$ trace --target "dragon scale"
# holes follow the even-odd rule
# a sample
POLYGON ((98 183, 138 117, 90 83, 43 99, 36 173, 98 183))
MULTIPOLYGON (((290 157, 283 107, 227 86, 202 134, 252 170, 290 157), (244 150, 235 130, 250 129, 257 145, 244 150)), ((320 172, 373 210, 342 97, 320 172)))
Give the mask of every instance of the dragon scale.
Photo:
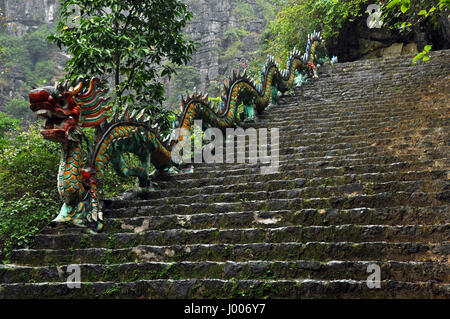
POLYGON ((316 65, 329 62, 320 33, 315 32, 308 37, 306 52, 303 56, 295 48, 289 55, 286 69, 280 70, 273 57, 269 57, 262 70, 259 84, 248 76, 244 70, 243 74, 234 72, 223 85, 224 91, 222 96, 223 108, 215 110, 207 96, 196 92, 189 96, 181 98, 181 111, 177 118, 175 137, 170 143, 162 140, 158 131, 150 127, 150 117, 144 117, 144 110, 130 112, 127 107, 120 115, 118 108, 114 109, 112 116, 106 114, 113 107, 108 104, 109 98, 104 97, 108 90, 103 89, 103 83, 97 77, 87 81, 79 82, 77 86, 68 88, 58 84, 53 87, 40 88, 29 92, 30 107, 37 115, 46 119, 46 123, 41 132, 44 138, 62 144, 62 153, 58 176, 58 191, 64 204, 58 216, 52 221, 52 225, 63 224, 71 224, 100 232, 103 227, 103 216, 97 194, 107 166, 111 163, 118 176, 138 178, 140 188, 150 187, 149 175, 150 163, 158 170, 166 170, 178 165, 172 161, 172 155, 181 151, 191 140, 182 138, 181 130, 191 131, 195 119, 202 119, 211 126, 224 130, 239 122, 238 107, 241 103, 253 106, 257 113, 263 112, 271 102, 276 104, 278 99, 278 91, 284 92, 293 87, 295 76, 301 73, 306 77, 317 77, 316 65), (127 153, 134 153, 140 161, 138 167, 129 167, 123 155, 127 153), (95 140, 92 144, 83 131, 83 127, 95 127, 95 140), (87 91, 81 91, 87 86, 87 91))

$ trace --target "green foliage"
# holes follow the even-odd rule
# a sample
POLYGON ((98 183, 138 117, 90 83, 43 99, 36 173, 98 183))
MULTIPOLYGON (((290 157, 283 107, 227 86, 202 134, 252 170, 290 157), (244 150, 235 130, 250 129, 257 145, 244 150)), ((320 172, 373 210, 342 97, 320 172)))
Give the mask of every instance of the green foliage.
POLYGON ((179 94, 185 95, 192 90, 196 86, 199 84, 200 74, 197 68, 190 66, 186 66, 182 65, 184 66, 179 66, 175 68, 177 75, 174 79, 173 84, 173 92, 168 98, 168 103, 172 109, 179 109, 179 94))
POLYGON ((52 49, 46 38, 50 31, 46 26, 38 28, 36 31, 26 34, 21 37, 10 35, 4 33, 0 34, 0 42, 4 48, 5 61, 2 67, 8 74, 10 69, 16 67, 24 68, 25 74, 25 82, 29 85, 36 85, 49 80, 55 75, 56 71, 53 63, 49 60, 52 49))
POLYGON ((93 76, 112 77, 114 82, 112 85, 115 101, 120 107, 127 104, 131 106, 146 107, 151 110, 152 115, 163 112, 163 108, 158 108, 155 104, 162 105, 164 90, 159 78, 165 76, 170 77, 175 72, 174 65, 184 65, 190 60, 190 56, 194 51, 194 42, 186 40, 181 31, 192 17, 186 6, 178 0, 158 0, 146 1, 124 0, 95 0, 86 2, 81 0, 62 0, 60 11, 60 19, 57 32, 51 35, 50 39, 60 47, 65 47, 68 53, 74 56, 66 63, 67 79, 74 81, 79 77, 88 78, 93 76))
POLYGON ((17 127, 18 121, 15 119, 8 117, 4 112, 0 112, 0 138, 5 138, 7 134, 13 131, 18 128, 17 127))
POLYGON ((24 122, 29 122, 35 118, 29 109, 29 105, 24 97, 33 86, 40 86, 51 82, 57 73, 57 69, 51 59, 52 46, 48 42, 46 38, 50 31, 49 27, 43 26, 21 37, 18 37, 4 33, 0 33, 0 85, 7 88, 13 79, 23 79, 22 87, 14 87, 16 96, 8 102, 5 109, 8 114, 24 122), (1 48, 3 45, 3 52, 1 48))
POLYGON ((428 45, 424 47, 424 50, 416 55, 413 60, 413 63, 415 63, 419 60, 421 59, 425 62, 429 60, 430 58, 430 56, 428 54, 431 49, 432 46, 430 45, 428 45))
POLYGON ((395 29, 405 34, 411 32, 414 28, 420 24, 437 24, 436 14, 448 10, 450 0, 418 0, 414 1, 408 0, 391 0, 384 4, 382 9, 383 13, 383 21, 389 25, 391 29, 395 29))
POLYGON ((288 54, 294 47, 302 50, 306 47, 307 35, 314 30, 321 32, 324 39, 328 39, 337 36, 344 23, 355 19, 363 14, 362 8, 369 0, 351 0, 347 1, 329 0, 281 0, 275 1, 281 8, 274 21, 271 22, 264 34, 265 40, 265 51, 270 54, 274 55, 281 58, 283 62, 286 62, 288 54))
POLYGON ((245 1, 241 0, 239 0, 236 4, 231 13, 240 23, 244 23, 251 22, 255 17, 255 13, 252 5, 245 1))
MULTIPOLYGON (((407 0, 390 0, 383 8, 383 20, 389 25, 391 29, 395 29, 406 35, 414 30, 420 24, 424 26, 428 25, 435 29, 440 25, 437 19, 437 14, 442 14, 447 15, 447 12, 450 5, 450 0, 419 0, 415 1, 407 0)), ((421 59, 425 62, 430 59, 429 52, 432 46, 430 45, 426 45, 423 51, 417 54, 413 59, 413 63, 415 63, 421 59)))
POLYGON ((8 136, 16 130, 18 126, 18 120, 12 118, 7 116, 7 114, 3 112, 0 112, 0 151, 10 143, 8 136))
POLYGON ((50 33, 54 31, 49 27, 44 25, 40 27, 35 31, 30 33, 26 33, 23 37, 23 40, 27 50, 31 56, 33 65, 40 61, 45 61, 49 59, 52 46, 46 38, 50 33))
POLYGON ((59 145, 44 140, 39 133, 37 127, 32 127, 28 131, 20 133, 14 138, 10 138, 8 143, 1 148, 0 153, 0 258, 6 261, 12 248, 29 244, 30 238, 34 234, 56 216, 60 205, 56 187, 57 166, 59 161, 59 145))
POLYGON ((32 114, 29 108, 29 104, 25 99, 21 98, 13 98, 13 99, 9 101, 6 107, 6 112, 11 115, 18 119, 18 118, 22 118, 26 116, 31 115, 32 117, 32 114))

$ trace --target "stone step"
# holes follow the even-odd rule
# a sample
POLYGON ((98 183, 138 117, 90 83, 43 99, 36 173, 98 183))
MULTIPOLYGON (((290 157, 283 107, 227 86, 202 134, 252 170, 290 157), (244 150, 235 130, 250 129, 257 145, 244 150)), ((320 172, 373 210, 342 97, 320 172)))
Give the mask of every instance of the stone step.
MULTIPOLYGON (((226 182, 218 185, 206 185, 198 187, 190 187, 183 191, 184 196, 191 196, 203 194, 217 194, 235 192, 251 192, 263 190, 269 192, 281 190, 287 190, 299 188, 310 188, 311 190, 315 187, 338 187, 343 185, 356 184, 362 184, 362 187, 375 191, 382 188, 390 185, 398 188, 399 184, 410 185, 415 185, 420 188, 426 187, 429 189, 446 189, 448 184, 447 175, 447 171, 423 171, 419 172, 396 173, 398 172, 386 173, 348 174, 340 176, 311 178, 313 179, 300 178, 281 180, 274 179, 266 182, 247 182, 239 183, 240 181, 236 180, 237 184, 231 183, 235 180, 230 178, 230 183, 226 182)), ((167 182, 160 181, 156 182, 160 189, 144 192, 139 195, 139 199, 151 199, 166 198, 180 196, 180 191, 176 186, 177 182, 167 182)))
MULTIPOLYGON (((279 106, 272 106, 264 112, 257 114, 257 118, 271 121, 295 118, 295 114, 306 116, 325 116, 325 114, 334 112, 344 114, 350 114, 354 112, 377 112, 384 111, 386 115, 400 113, 406 110, 413 112, 418 112, 417 104, 418 100, 413 96, 401 95, 396 91, 386 91, 382 94, 374 94, 374 92, 361 92, 352 96, 347 94, 350 90, 354 91, 360 89, 355 87, 348 87, 341 90, 332 89, 329 92, 323 91, 321 95, 317 96, 315 90, 300 90, 293 95, 289 96, 281 96, 279 106), (330 95, 338 95, 339 99, 330 98, 330 95)), ((426 96, 433 96, 438 101, 444 100, 445 96, 440 96, 435 94, 440 88, 424 87, 422 93, 426 96)), ((426 112, 435 112, 439 109, 447 109, 446 104, 431 104, 426 110, 426 112)))
POLYGON ((68 249, 91 248, 106 248, 115 249, 131 247, 142 245, 151 245, 168 246, 172 245, 215 244, 225 243, 230 244, 241 244, 263 242, 271 243, 292 242, 358 242, 362 241, 369 242, 389 241, 398 242, 416 242, 439 243, 450 242, 450 223, 441 225, 405 225, 395 226, 379 225, 299 226, 293 226, 273 228, 257 228, 223 229, 214 228, 202 229, 171 229, 162 231, 154 230, 148 230, 135 233, 125 233, 85 235, 78 233, 69 233, 54 235, 48 235, 40 234, 34 237, 33 249, 68 249))
MULTIPOLYGON (((368 288, 367 281, 339 280, 334 281, 302 280, 230 280, 210 279, 164 280, 154 280, 118 283, 110 282, 98 282, 86 284, 82 284, 80 289, 69 289, 66 283, 10 284, 0 285, 0 298, 55 298, 59 299, 66 298, 94 298, 98 299, 103 298, 109 299, 114 298, 130 298, 134 299, 141 298, 164 299, 173 298, 190 299, 249 298, 253 299, 282 298, 290 299, 321 298, 406 298, 410 299, 437 298, 448 299, 450 295, 450 284, 424 283, 414 283, 398 281, 381 281, 380 289, 368 288)), ((223 309, 222 313, 227 313, 228 309, 223 309)))
MULTIPOLYGON (((336 167, 353 165, 358 164, 390 164, 404 162, 416 163, 425 160, 434 159, 433 167, 449 165, 450 159, 447 157, 442 157, 446 155, 432 156, 434 152, 428 152, 419 157, 413 149, 409 147, 407 149, 403 148, 404 154, 393 155, 391 152, 376 152, 373 146, 356 149, 349 148, 320 152, 313 151, 308 154, 305 153, 305 148, 297 148, 301 156, 297 153, 283 154, 279 156, 279 165, 284 168, 288 164, 309 165, 317 167, 332 166, 336 167)), ((224 150, 223 163, 207 163, 203 161, 200 163, 195 163, 191 157, 191 163, 184 164, 181 168, 194 168, 187 173, 183 172, 172 175, 175 177, 181 174, 191 174, 194 172, 204 172, 214 170, 222 170, 220 171, 253 168, 259 168, 262 166, 269 165, 258 158, 250 157, 248 153, 238 152, 234 152, 234 163, 226 163, 226 154, 224 150), (239 163, 236 153, 240 155, 244 155, 244 163, 239 163)), ((438 148, 437 151, 444 151, 444 147, 438 148)), ((157 176, 152 176, 153 179, 157 179, 157 176)))
MULTIPOLYGON (((306 146, 314 145, 350 143, 356 143, 362 140, 370 140, 382 145, 395 142, 399 139, 391 137, 399 133, 392 130, 374 133, 367 130, 360 132, 346 130, 330 132, 311 133, 307 133, 303 130, 299 132, 297 129, 296 131, 291 131, 291 135, 286 134, 287 132, 280 132, 280 141, 277 143, 271 143, 271 132, 267 132, 267 144, 269 149, 276 147, 280 148, 306 146)), ((436 130, 427 128, 428 129, 421 129, 405 131, 401 131, 402 136, 407 136, 413 134, 420 134, 424 140, 436 141, 436 130)), ((244 143, 240 142, 239 143, 236 138, 232 143, 231 148, 234 152, 240 152, 240 148, 248 150, 252 144, 251 145, 247 137, 244 143)), ((225 135, 224 137, 223 148, 228 147, 225 135)), ((450 128, 450 126, 440 128, 444 131, 450 128)))
MULTIPOLYGON (((329 112, 325 113, 319 110, 316 112, 307 108, 310 106, 304 106, 304 110, 298 110, 293 107, 284 111, 293 113, 275 118, 267 114, 258 116, 255 126, 262 126, 283 127, 292 125, 312 127, 328 125, 330 127, 338 126, 342 127, 346 124, 352 124, 357 123, 362 127, 370 127, 378 123, 388 122, 394 119, 402 120, 408 123, 414 121, 414 118, 410 116, 418 111, 415 108, 395 111, 389 110, 388 104, 384 107, 387 109, 378 109, 374 111, 369 110, 363 111, 349 111, 345 108, 346 112, 340 111, 332 111, 331 107, 340 107, 334 103, 326 106, 321 103, 322 107, 327 108, 329 112), (360 120, 367 117, 368 122, 360 120)), ((445 113, 441 112, 450 108, 427 109, 426 113, 432 115, 443 124, 445 124, 445 113)), ((350 102, 346 100, 346 105, 350 102)))
POLYGON ((316 209, 326 209, 330 208, 339 209, 346 209, 366 207, 373 208, 381 208, 386 207, 387 202, 393 206, 408 206, 415 207, 440 206, 448 204, 450 191, 433 193, 411 192, 392 192, 378 193, 369 195, 363 194, 325 198, 313 198, 309 199, 295 198, 282 198, 263 200, 243 200, 235 202, 225 202, 173 204, 169 204, 153 206, 148 206, 145 200, 140 201, 128 200, 104 201, 104 211, 106 216, 111 218, 165 215, 168 211, 172 214, 179 214, 224 213, 232 211, 261 211, 284 210, 298 210, 311 208, 316 209))
MULTIPOLYGON (((251 176, 253 180, 266 181, 281 177, 284 179, 300 177, 305 178, 324 177, 341 176, 347 174, 381 173, 396 172, 405 172, 417 170, 419 171, 432 168, 434 167, 437 160, 418 160, 414 162, 403 161, 385 164, 366 164, 339 166, 334 167, 329 164, 323 165, 324 161, 309 163, 290 163, 279 167, 277 173, 267 174, 263 174, 261 167, 270 166, 270 164, 263 164, 259 167, 248 167, 244 168, 223 170, 219 169, 210 171, 207 177, 213 185, 223 178, 229 178, 233 176, 251 176)), ((199 180, 205 178, 205 171, 196 172, 194 168, 194 172, 181 172, 167 176, 168 179, 176 180, 180 182, 184 180, 199 180)), ((447 159, 438 159, 447 162, 447 159)))
MULTIPOLYGON (((262 115, 258 116, 257 125, 263 123, 267 125, 270 125, 283 127, 287 125, 305 125, 312 126, 320 124, 321 125, 328 124, 328 126, 343 126, 342 123, 358 123, 365 126, 366 122, 361 122, 361 118, 366 118, 372 120, 366 124, 373 123, 376 125, 375 119, 378 122, 384 122, 393 118, 397 118, 408 119, 407 116, 411 114, 411 110, 397 110, 396 112, 381 109, 376 111, 369 111, 337 112, 338 111, 333 112, 329 110, 328 113, 320 112, 315 113, 308 110, 298 110, 292 109, 292 114, 281 117, 273 118, 268 115, 264 116, 262 115)), ((433 111, 438 115, 438 109, 433 111)), ((413 121, 410 117, 409 121, 413 121)), ((430 112, 433 110, 427 110, 430 112)))
MULTIPOLYGON (((449 206, 418 208, 414 207, 400 206, 374 209, 370 208, 360 208, 344 210, 330 209, 304 209, 296 211, 248 211, 183 215, 171 215, 113 218, 107 217, 105 224, 105 233, 130 232, 137 232, 149 230, 185 229, 202 229, 210 227, 221 229, 253 227, 263 228, 267 227, 284 227, 297 225, 308 226, 341 225, 349 224, 362 225, 388 225, 392 226, 413 224, 422 225, 445 224, 450 220, 450 210, 449 206)), ((53 228, 47 228, 41 233, 46 234, 58 234, 68 232, 65 228, 61 230, 53 228)), ((125 210, 122 215, 127 215, 125 210)))
MULTIPOLYGON (((370 261, 332 261, 324 263, 311 261, 299 260, 297 261, 277 261, 215 262, 211 261, 191 262, 184 261, 167 263, 161 262, 128 263, 113 265, 91 264, 84 264, 78 265, 83 283, 94 282, 125 282, 141 280, 179 279, 220 279, 227 280, 234 279, 243 280, 274 279, 301 279, 330 280, 344 279, 351 280, 367 280, 369 266, 376 265, 380 267, 381 278, 384 280, 413 282, 430 281, 438 283, 450 283, 450 269, 448 264, 429 262, 404 262, 388 261, 384 262, 370 261)), ((68 276, 68 265, 35 267, 8 265, 0 265, 0 284, 49 282, 53 283, 66 281, 68 276)))
POLYGON ((224 189, 218 193, 202 193, 193 195, 156 197, 152 196, 148 199, 143 194, 140 198, 145 198, 145 206, 161 206, 174 204, 207 203, 221 202, 222 203, 242 201, 264 200, 288 198, 301 198, 305 199, 316 198, 326 198, 342 196, 369 195, 387 192, 406 192, 410 193, 421 192, 438 192, 446 189, 450 189, 450 185, 449 181, 436 181, 425 183, 422 181, 394 181, 385 183, 357 183, 345 184, 338 186, 328 186, 322 185, 314 187, 306 187, 297 183, 290 185, 290 189, 268 190, 230 189, 234 192, 228 192, 224 189))
MULTIPOLYGON (((311 132, 313 132, 318 129, 325 128, 331 129, 338 128, 358 129, 362 130, 369 129, 373 127, 384 126, 391 126, 398 122, 412 123, 411 114, 406 112, 404 115, 394 116, 386 116, 379 118, 369 118, 362 121, 361 117, 352 119, 331 119, 327 117, 322 120, 316 120, 308 119, 302 120, 301 118, 296 120, 286 120, 278 122, 272 121, 268 121, 264 123, 258 122, 259 126, 271 128, 274 127, 280 128, 284 134, 290 134, 285 132, 289 132, 295 129, 306 129, 311 132)), ((440 126, 448 126, 448 122, 445 122, 445 117, 440 112, 440 121, 438 116, 437 120, 440 126)))
MULTIPOLYGON (((303 160, 308 154, 320 151, 334 151, 351 148, 358 149, 363 149, 373 145, 371 153, 379 157, 383 154, 389 157, 394 157, 394 155, 408 155, 406 154, 396 154, 380 148, 383 146, 395 145, 398 150, 409 150, 414 151, 414 146, 405 142, 408 142, 407 134, 394 138, 389 137, 376 139, 375 134, 371 133, 367 136, 355 136, 331 138, 317 138, 303 139, 301 134, 296 135, 291 141, 287 141, 283 138, 278 142, 270 142, 271 137, 270 133, 267 135, 268 143, 262 143, 260 139, 255 143, 250 143, 248 139, 242 142, 233 141, 231 145, 226 142, 218 144, 222 149, 222 157, 217 159, 227 164, 229 153, 233 160, 230 164, 237 163, 237 155, 243 156, 247 163, 250 159, 257 160, 261 156, 258 152, 264 151, 263 155, 267 156, 273 154, 274 149, 278 150, 279 154, 279 161, 286 161, 287 159, 298 160, 303 160), (374 146, 379 147, 377 150, 374 146)), ((450 146, 444 144, 445 135, 437 136, 437 131, 432 131, 429 136, 421 136, 421 144, 439 147, 443 151, 450 150, 450 146)), ((199 150, 200 154, 203 149, 209 150, 213 144, 206 141, 203 147, 192 146, 191 152, 199 150)), ((445 157, 446 152, 440 155, 445 157)), ((195 162, 192 156, 191 161, 195 162)), ((411 134, 416 134, 416 132, 411 132, 411 134)))
MULTIPOLYGON (((433 170, 405 171, 407 172, 396 171, 380 173, 376 172, 368 172, 357 174, 351 173, 326 176, 315 176, 318 171, 309 169, 307 170, 290 172, 288 176, 282 173, 251 176, 245 175, 229 176, 212 179, 204 178, 178 180, 175 175, 168 175, 164 176, 165 180, 159 179, 155 181, 159 188, 148 193, 164 194, 165 190, 179 192, 178 188, 189 189, 193 189, 201 187, 205 187, 205 193, 209 193, 207 189, 212 189, 245 183, 258 183, 256 187, 260 186, 260 189, 271 190, 274 184, 285 182, 292 188, 295 185, 308 187, 324 185, 332 185, 336 186, 348 183, 381 183, 395 181, 412 181, 420 179, 422 177, 426 180, 434 179, 435 180, 441 179, 445 180, 448 173, 446 170, 433 170)), ((104 201, 109 203, 109 199, 104 201)))
POLYGON ((168 262, 191 261, 233 261, 264 260, 269 261, 282 260, 287 261, 302 260, 321 261, 325 262, 333 260, 359 261, 364 260, 391 261, 422 261, 447 262, 450 251, 450 243, 382 242, 310 242, 304 243, 291 242, 287 243, 211 244, 176 245, 164 246, 138 246, 120 249, 98 248, 49 250, 43 249, 20 249, 12 251, 11 258, 11 263, 18 265, 40 266, 49 265, 60 265, 89 263, 102 264, 118 264, 132 262, 150 262, 163 261, 168 262))

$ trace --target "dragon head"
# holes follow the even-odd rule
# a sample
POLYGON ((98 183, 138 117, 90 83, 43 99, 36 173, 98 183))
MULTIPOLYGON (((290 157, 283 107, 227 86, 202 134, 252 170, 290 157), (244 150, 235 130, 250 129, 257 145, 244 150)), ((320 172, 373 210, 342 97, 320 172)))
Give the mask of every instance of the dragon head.
POLYGON ((44 138, 56 142, 66 142, 73 139, 73 132, 80 132, 81 127, 88 127, 98 125, 108 117, 104 112, 108 111, 111 107, 104 107, 109 98, 103 98, 107 90, 101 90, 102 83, 97 77, 90 80, 88 91, 82 93, 83 82, 79 82, 77 86, 68 88, 61 85, 56 85, 53 87, 44 87, 33 90, 29 93, 30 107, 33 112, 38 116, 45 119, 45 126, 40 130, 44 138))

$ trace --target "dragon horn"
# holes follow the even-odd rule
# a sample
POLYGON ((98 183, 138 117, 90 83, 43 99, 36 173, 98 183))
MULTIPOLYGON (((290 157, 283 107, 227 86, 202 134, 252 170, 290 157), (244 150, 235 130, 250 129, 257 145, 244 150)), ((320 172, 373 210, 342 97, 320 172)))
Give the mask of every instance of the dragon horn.
POLYGON ((81 90, 83 86, 83 84, 81 81, 75 88, 71 87, 69 91, 70 91, 71 95, 74 96, 78 94, 81 90))

